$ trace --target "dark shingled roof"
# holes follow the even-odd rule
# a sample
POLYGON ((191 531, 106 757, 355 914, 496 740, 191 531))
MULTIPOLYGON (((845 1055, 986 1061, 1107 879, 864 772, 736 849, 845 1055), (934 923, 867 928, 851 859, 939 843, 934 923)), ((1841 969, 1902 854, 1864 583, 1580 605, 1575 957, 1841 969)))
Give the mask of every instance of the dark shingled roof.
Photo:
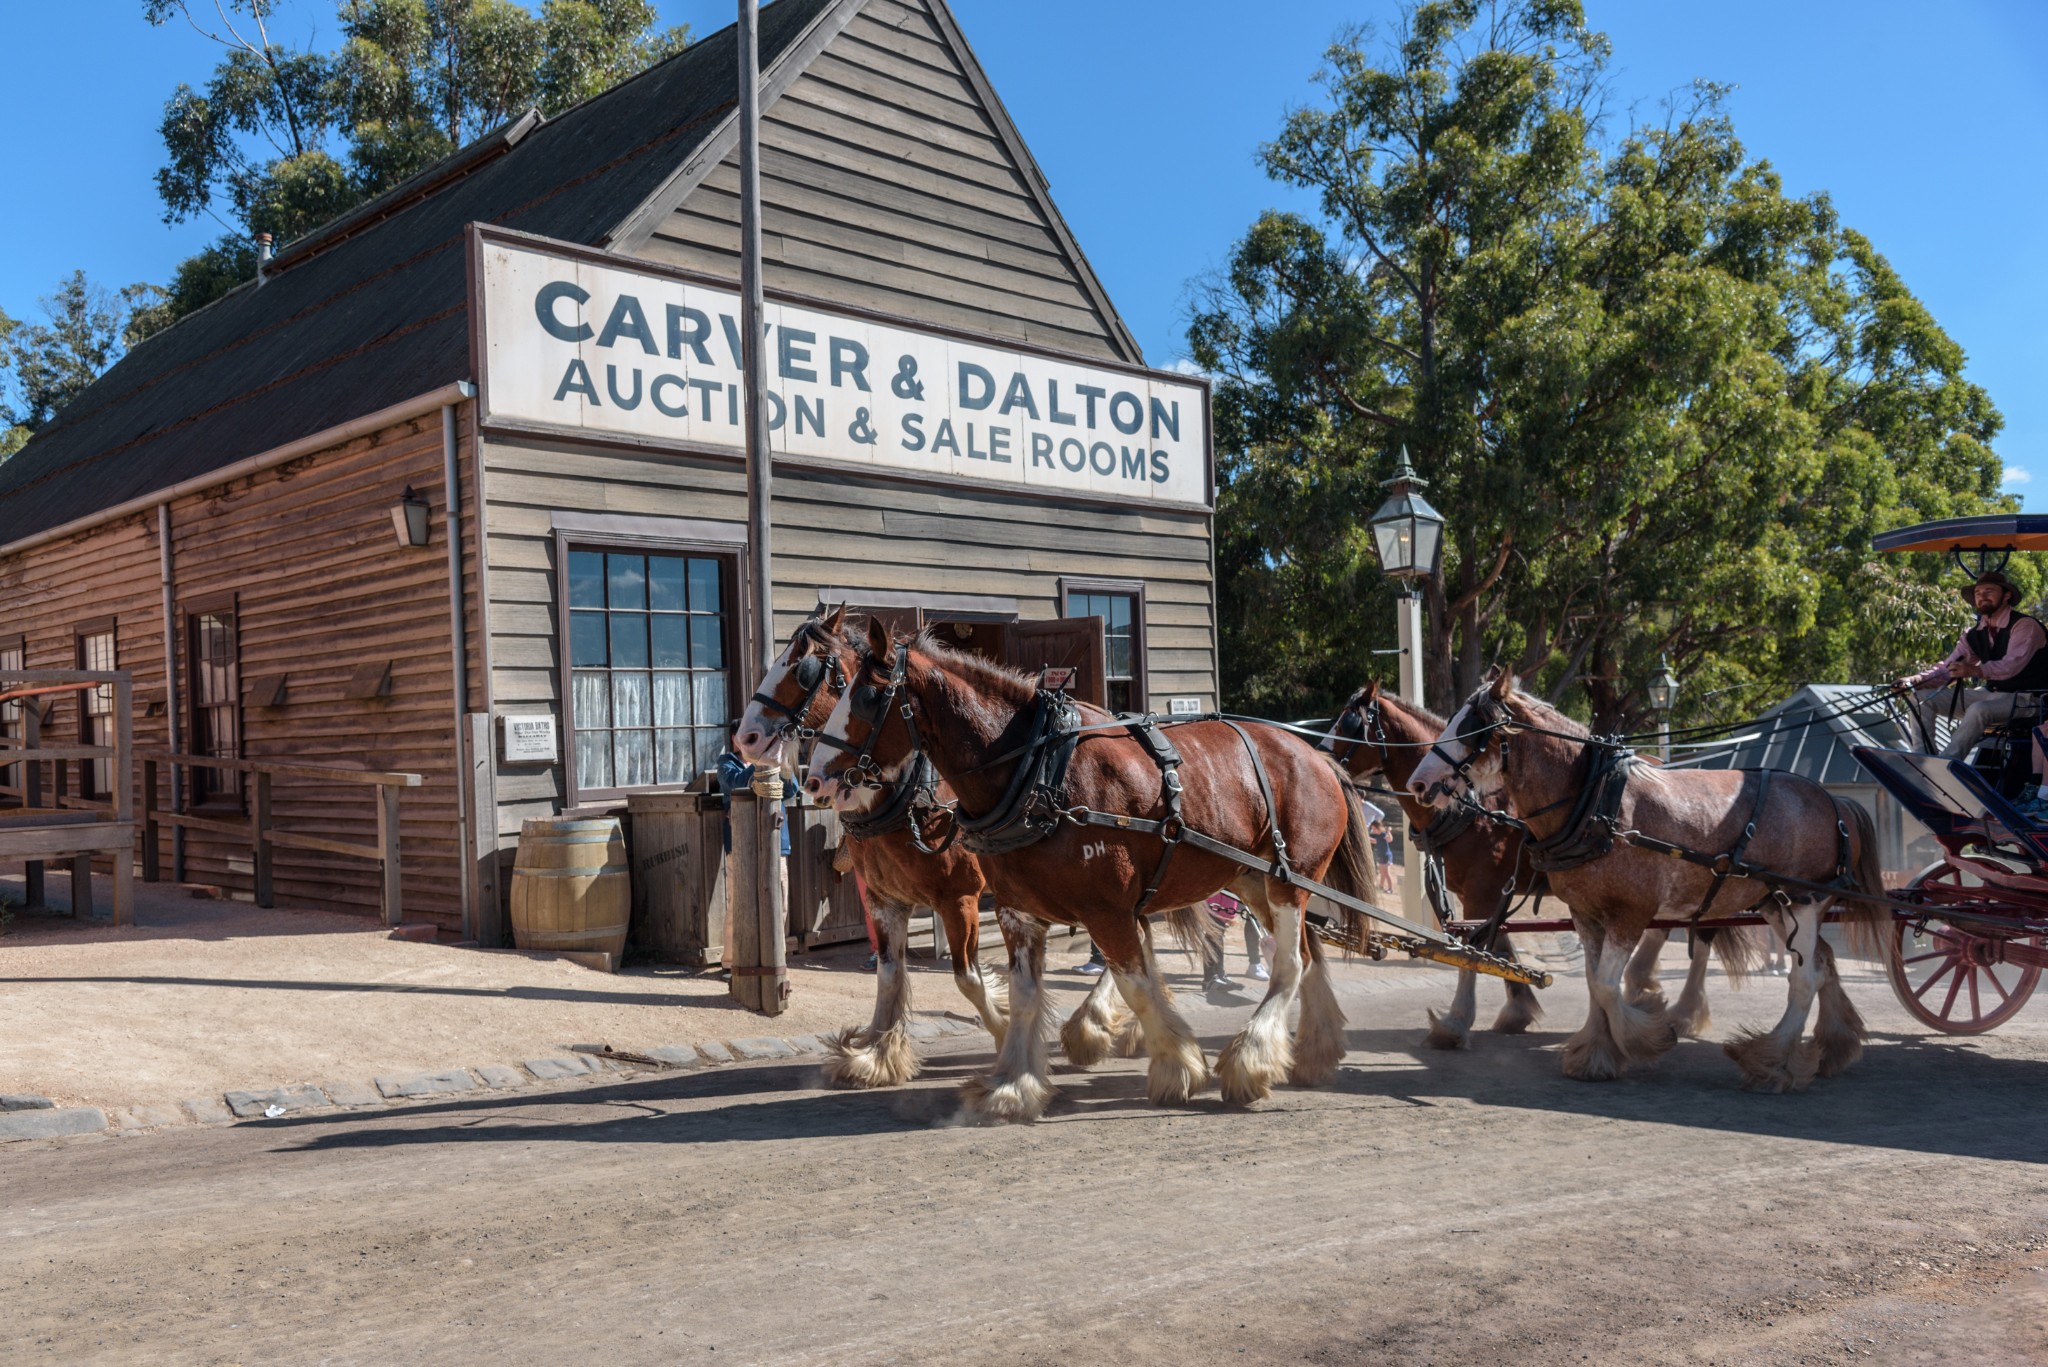
MULTIPOLYGON (((244 287, 141 344, 73 401, 15 457, 0 466, 0 544, 6 544, 170 486, 470 377, 465 229, 472 222, 492 223, 577 243, 596 244, 660 186, 707 139, 736 98, 736 32, 729 27, 625 83, 538 126, 510 148, 420 201, 304 259, 295 243, 281 257, 285 265, 260 288, 244 287)), ((760 58, 764 71, 832 0, 779 0, 760 14, 760 58)))

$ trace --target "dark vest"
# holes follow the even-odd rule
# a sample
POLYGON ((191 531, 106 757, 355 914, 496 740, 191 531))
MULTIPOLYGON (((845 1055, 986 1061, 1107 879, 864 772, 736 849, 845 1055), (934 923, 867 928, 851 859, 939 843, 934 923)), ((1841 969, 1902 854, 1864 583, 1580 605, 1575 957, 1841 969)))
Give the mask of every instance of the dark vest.
MULTIPOLYGON (((2035 620, 2023 614, 2013 613, 2004 629, 1992 629, 1980 623, 1965 633, 1965 640, 1979 663, 2001 660, 2005 655, 2013 627, 2021 620, 2035 620)), ((1983 679, 1982 686, 1995 692, 2048 691, 2048 649, 2037 649, 2017 675, 2003 680, 1983 679)))

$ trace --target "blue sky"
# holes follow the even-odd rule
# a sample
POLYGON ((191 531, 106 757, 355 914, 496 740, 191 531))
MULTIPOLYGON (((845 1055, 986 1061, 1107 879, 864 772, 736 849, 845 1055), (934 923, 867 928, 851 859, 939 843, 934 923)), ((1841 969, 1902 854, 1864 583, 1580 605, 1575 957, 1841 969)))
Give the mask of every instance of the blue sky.
MULTIPOLYGON (((1793 191, 1829 190, 1845 221, 1867 233, 1970 356, 1970 375, 1988 388, 2009 422, 1999 445, 2017 492, 2048 491, 2048 394, 2038 380, 2039 320, 2048 316, 2048 262, 2040 226, 2048 210, 2048 5, 1959 0, 1935 7, 1890 0, 1845 2, 1589 0, 1590 20, 1613 38, 1617 118, 1701 77, 1736 85, 1731 113, 1752 153, 1773 161, 1793 191)), ((953 0, 962 25, 1051 182, 1056 201, 1155 365, 1181 356, 1188 280, 1216 266, 1259 210, 1291 201, 1256 168, 1255 150, 1292 106, 1314 97, 1309 81, 1324 46, 1343 24, 1390 17, 1391 0, 953 0)), ((203 81, 215 53, 188 31, 147 27, 139 0, 73 0, 67 5, 0 3, 0 51, 12 55, 0 93, 0 183, 8 188, 0 235, 0 307, 19 318, 75 266, 107 285, 166 280, 174 263, 219 231, 211 222, 163 226, 151 176, 162 156, 154 133, 164 99, 178 80, 203 81)), ((656 0, 667 19, 707 33, 731 21, 729 2, 656 0)), ((282 31, 333 37, 329 0, 298 0, 282 31)))

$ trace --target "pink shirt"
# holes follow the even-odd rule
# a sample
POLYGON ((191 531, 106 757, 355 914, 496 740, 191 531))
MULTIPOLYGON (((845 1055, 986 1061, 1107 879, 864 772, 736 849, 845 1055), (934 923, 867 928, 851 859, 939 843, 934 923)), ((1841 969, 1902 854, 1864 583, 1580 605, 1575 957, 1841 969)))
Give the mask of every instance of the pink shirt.
MULTIPOLYGON (((2037 621, 2028 616, 2014 625, 2003 659, 1981 662, 1981 673, 1987 681, 2001 681, 2014 677, 2025 667, 2035 652, 2048 642, 2048 635, 2037 621)), ((1952 653, 1942 662, 1914 677, 1913 688, 1920 689, 1939 687, 1950 682, 1954 676, 1953 667, 1972 657, 1966 631, 1958 640, 1952 653)), ((2008 606, 1992 616, 1979 618, 1979 626, 1996 630, 2011 620, 2011 610, 2008 606)))

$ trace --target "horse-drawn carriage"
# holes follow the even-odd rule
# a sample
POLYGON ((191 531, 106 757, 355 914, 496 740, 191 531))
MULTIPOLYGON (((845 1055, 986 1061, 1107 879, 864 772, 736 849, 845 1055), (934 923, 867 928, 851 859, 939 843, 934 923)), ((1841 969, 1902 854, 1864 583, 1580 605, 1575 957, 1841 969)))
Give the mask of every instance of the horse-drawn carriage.
MULTIPOLYGON (((1898 698, 1876 691, 1850 700, 1898 708, 1897 734, 1917 738, 1921 751, 1855 745, 1850 751, 1874 780, 1938 843, 1944 855, 1884 897, 1844 890, 1837 895, 1890 912, 1887 972, 1900 1004, 1918 1021, 1946 1033, 1969 1034, 1991 1030, 2012 1017, 2031 996, 2048 961, 2048 830, 2022 814, 2015 799, 2030 776, 2034 728, 2048 719, 2048 694, 2023 694, 2009 721, 1992 727, 1972 756, 1948 759, 1932 752, 1939 737, 1916 725, 1913 713, 1898 698)), ((1931 552, 1948 555, 1972 581, 2002 569, 2016 551, 2048 551, 2048 516, 1994 515, 1921 524, 1880 535, 1873 547, 1887 553, 1931 552)), ((1450 919, 1448 928, 1464 936, 1490 939, 1494 933, 1569 929, 1568 919, 1522 919, 1495 923, 1482 919, 1450 919)), ((1655 931, 1722 931, 1762 925, 1761 915, 1748 914, 1652 922, 1655 931)), ((1813 726, 1820 718, 1810 715, 1793 725, 1813 726)))
MULTIPOLYGON (((1525 1029, 1538 1015, 1531 989, 1550 980, 1504 951, 1513 931, 1573 928, 1585 948, 1589 1017, 1563 1050, 1565 1072, 1589 1080, 1612 1078, 1706 1028, 1705 955, 1695 952, 1685 993, 1669 1008, 1655 979, 1656 953, 1677 929, 1739 971, 1765 925, 1790 954, 1787 1012, 1772 1031, 1742 1031, 1724 1045, 1751 1085, 1793 1091, 1860 1058, 1866 1030, 1842 986, 1824 921, 1886 963, 1902 1004, 1923 1022, 1957 1034, 1990 1029, 2020 1008, 2048 961, 2048 841, 2011 802, 2012 746, 2032 747, 2027 734, 1995 736, 1978 766, 1929 754, 1858 748, 1861 763, 1941 845, 1946 857, 1899 890, 1886 888, 1870 813, 1806 779, 1765 769, 1711 771, 1652 764, 1497 678, 1445 722, 1364 688, 1311 751, 1294 727, 1219 714, 1165 720, 1078 707, 1055 687, 871 622, 864 644, 842 631, 843 610, 806 621, 771 668, 735 734, 743 757, 792 765, 798 739, 816 739, 805 791, 842 808, 873 882, 891 866, 905 905, 883 908, 876 1019, 840 1038, 840 1080, 878 1086, 916 1071, 903 1029, 908 987, 897 970, 908 905, 939 905, 919 889, 942 867, 997 896, 1010 973, 1007 1015, 962 980, 1000 1045, 995 1071, 969 1088, 969 1106, 990 1118, 1033 1119, 1053 1094, 1040 1029, 1045 925, 1084 925, 1112 970, 1060 1035, 1070 1061, 1085 1067, 1111 1049, 1110 977, 1137 1019, 1155 1101, 1180 1101, 1217 1079, 1227 1101, 1256 1101, 1278 1082, 1327 1083, 1344 1053, 1342 1018, 1325 971, 1322 938, 1376 955, 1398 950, 1460 967, 1459 1000, 1431 1034, 1434 1043, 1462 1043, 1476 974, 1507 978, 1513 996, 1496 1029, 1525 1029), (1226 886, 1250 904, 1281 946, 1267 998, 1218 1058, 1215 1073, 1161 983, 1142 913, 1188 906, 1226 886), (1424 848, 1440 856, 1468 920, 1439 907, 1441 926, 1411 925, 1372 902, 1358 782, 1394 785, 1424 848), (1513 894, 1526 869, 1572 910, 1570 921, 1512 919, 1513 894), (1313 895, 1350 913, 1333 922, 1310 909, 1313 895)), ((1878 548, 1975 554, 1979 573, 2017 550, 2048 549, 2048 518, 1998 517, 1929 524, 1885 536, 1878 548)), ((956 966, 975 963, 974 917, 948 921, 956 966)), ((2000 721, 2026 720, 2001 701, 2000 721)))

